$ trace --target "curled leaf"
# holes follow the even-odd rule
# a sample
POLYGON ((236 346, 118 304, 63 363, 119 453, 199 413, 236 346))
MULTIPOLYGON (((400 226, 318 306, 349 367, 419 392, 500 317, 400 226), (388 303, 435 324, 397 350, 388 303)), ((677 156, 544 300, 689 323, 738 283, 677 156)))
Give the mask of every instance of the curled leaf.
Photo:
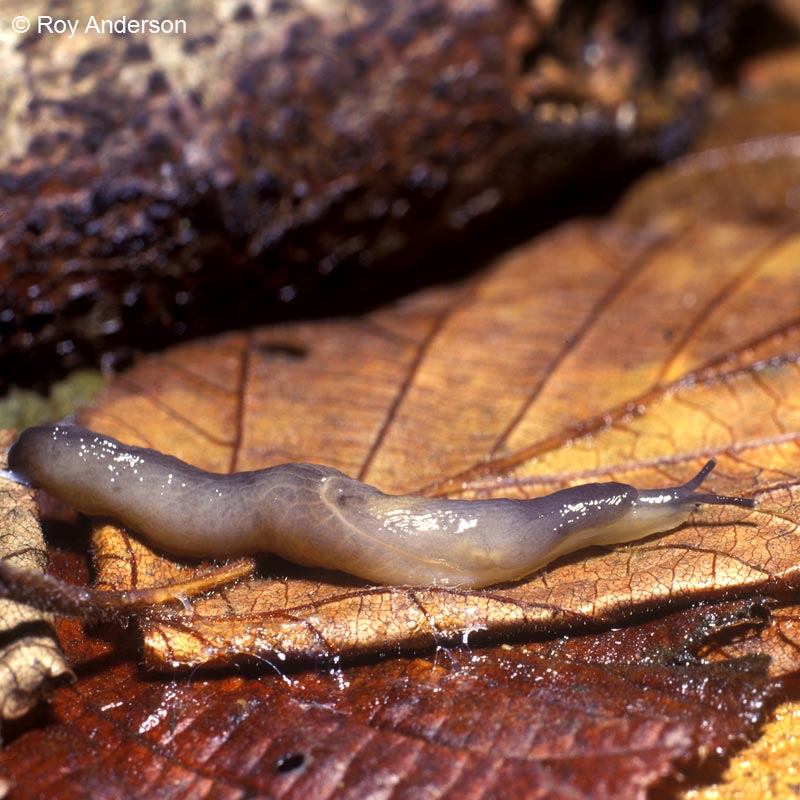
MULTIPOLYGON (((52 616, 26 604, 6 599, 0 599, 0 720, 11 720, 22 716, 35 706, 54 681, 71 673, 58 642, 53 626, 52 616)), ((0 559, 27 570, 43 572, 47 564, 47 555, 34 502, 29 489, 0 477, 0 559)), ((4 436, 3 449, 9 444, 10 436, 4 436)))

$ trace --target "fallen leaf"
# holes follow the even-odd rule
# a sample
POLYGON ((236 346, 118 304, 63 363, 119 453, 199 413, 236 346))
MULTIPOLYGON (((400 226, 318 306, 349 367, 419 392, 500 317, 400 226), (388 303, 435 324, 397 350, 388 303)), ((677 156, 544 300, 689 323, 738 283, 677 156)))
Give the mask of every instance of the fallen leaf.
MULTIPOLYGON (((243 583, 191 605, 182 619, 145 625, 146 656, 151 666, 221 664, 239 656, 279 653, 303 659, 417 648, 458 641, 466 630, 483 632, 483 639, 617 624, 643 612, 687 605, 700 599, 789 590, 798 583, 798 526, 783 515, 793 515, 800 370, 790 353, 765 362, 741 352, 752 344, 746 324, 733 329, 716 309, 723 284, 735 290, 757 268, 736 231, 706 241, 703 257, 727 263, 704 282, 694 255, 698 237, 632 248, 635 231, 616 224, 574 223, 512 254, 478 278, 448 292, 437 289, 360 319, 294 324, 187 345, 162 358, 147 359, 120 380, 85 421, 104 432, 174 453, 191 462, 218 471, 252 469, 287 460, 324 462, 392 491, 422 491, 466 497, 532 497, 578 483, 617 479, 643 488, 682 484, 712 455, 720 460, 708 486, 719 493, 756 495, 762 510, 704 509, 691 526, 635 545, 571 557, 521 583, 479 591, 371 587, 342 575, 321 575, 264 559, 262 580, 243 583), (576 298, 555 323, 550 311, 564 297, 576 298), (276 341, 304 355, 290 358, 275 355, 276 341), (595 258, 595 240, 620 257, 595 258), (688 284, 693 285, 692 307, 679 309, 688 284), (646 317, 631 313, 631 305, 652 310, 646 317), (733 367, 721 361, 723 354, 733 354, 733 367), (552 266, 572 263, 569 274, 552 266), (665 249, 674 269, 664 270, 665 249)), ((99 578, 116 589, 165 584, 176 578, 172 562, 107 527, 96 542, 99 578)), ((784 270, 775 292, 799 295, 800 276, 784 270)))
POLYGON ((678 796, 683 800, 765 800, 783 800, 797 794, 797 775, 800 768, 800 758, 797 747, 797 728, 800 721, 800 705, 794 700, 777 707, 769 725, 758 739, 749 746, 741 750, 720 781, 708 786, 690 790, 678 796))
MULTIPOLYGON (((674 785, 677 771, 719 762, 720 754, 754 733, 780 687, 753 662, 706 665, 692 658, 692 649, 729 629, 734 609, 694 608, 628 631, 490 649, 442 648, 426 657, 395 657, 347 667, 332 661, 308 670, 289 670, 276 658, 255 671, 170 676, 152 680, 139 674, 132 659, 119 657, 121 638, 116 636, 116 657, 84 640, 66 643, 80 681, 54 696, 51 715, 62 723, 33 729, 7 748, 2 763, 10 779, 40 797, 133 793, 150 796, 168 790, 173 797, 266 796, 277 798, 386 795, 394 798, 419 796, 644 798, 649 789, 674 785)), ((739 622, 750 615, 739 610, 739 622)))
MULTIPOLYGON (((10 600, 0 599, 0 720, 13 720, 26 714, 52 686, 59 679, 71 673, 57 640, 52 616, 28 605, 10 600)), ((47 565, 47 553, 33 502, 28 491, 4 478, 0 478, 0 557, 14 565, 28 570, 43 571, 47 565)), ((12 438, 5 435, 0 443, 0 449, 5 450, 12 438)), ((3 454, 2 467, 6 466, 3 454)))

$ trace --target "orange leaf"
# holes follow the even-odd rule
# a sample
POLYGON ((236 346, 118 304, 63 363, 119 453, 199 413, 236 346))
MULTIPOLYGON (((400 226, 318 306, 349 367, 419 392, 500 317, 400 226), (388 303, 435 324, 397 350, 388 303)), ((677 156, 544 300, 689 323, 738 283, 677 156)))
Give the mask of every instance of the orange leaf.
MULTIPOLYGON (((733 326, 719 307, 741 304, 746 287, 769 273, 776 296, 800 295, 800 275, 777 267, 779 250, 765 254, 764 232, 743 225, 702 238, 690 230, 664 241, 620 224, 573 223, 503 259, 484 274, 450 290, 431 290, 360 319, 294 324, 189 345, 144 361, 116 383, 85 421, 104 432, 174 453, 199 466, 221 471, 258 468, 286 460, 324 462, 392 491, 419 491, 465 497, 531 497, 585 481, 620 480, 643 488, 681 484, 711 455, 721 463, 708 484, 715 492, 758 496, 762 510, 706 509, 687 527, 634 545, 570 556, 523 582, 482 591, 372 587, 338 574, 310 573, 267 558, 261 562, 263 579, 240 584, 215 597, 196 602, 175 622, 146 625, 146 653, 151 665, 222 663, 243 654, 303 658, 434 646, 480 631, 483 638, 616 624, 638 612, 678 607, 706 598, 764 593, 797 585, 797 526, 783 515, 795 514, 795 461, 800 373, 790 351, 764 362, 750 352, 757 337, 763 354, 771 347, 753 323, 733 326)), ((97 542, 100 582, 118 588, 167 583, 175 578, 171 562, 108 530, 97 542)), ((783 330, 778 303, 769 322, 783 330)))

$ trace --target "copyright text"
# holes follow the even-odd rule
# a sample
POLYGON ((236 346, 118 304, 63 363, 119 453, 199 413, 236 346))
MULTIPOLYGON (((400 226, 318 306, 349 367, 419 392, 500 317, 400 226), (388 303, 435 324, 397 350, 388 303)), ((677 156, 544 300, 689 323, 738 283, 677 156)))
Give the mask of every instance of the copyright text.
POLYGON ((72 19, 41 15, 33 19, 20 15, 12 19, 11 28, 18 33, 24 33, 32 28, 39 34, 65 35, 71 39, 78 33, 91 34, 126 34, 139 33, 162 34, 187 34, 187 24, 185 19, 172 19, 130 18, 126 16, 115 18, 105 18, 92 15, 86 19, 72 19))

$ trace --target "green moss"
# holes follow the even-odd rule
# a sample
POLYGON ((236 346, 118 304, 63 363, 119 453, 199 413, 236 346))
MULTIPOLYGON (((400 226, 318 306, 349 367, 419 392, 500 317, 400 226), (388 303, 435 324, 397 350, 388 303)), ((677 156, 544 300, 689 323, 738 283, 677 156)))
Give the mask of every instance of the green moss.
POLYGON ((66 378, 54 384, 47 396, 25 389, 13 386, 0 401, 0 429, 12 428, 21 430, 32 425, 50 421, 57 421, 73 413, 90 402, 105 384, 105 377, 97 370, 77 370, 66 378))

